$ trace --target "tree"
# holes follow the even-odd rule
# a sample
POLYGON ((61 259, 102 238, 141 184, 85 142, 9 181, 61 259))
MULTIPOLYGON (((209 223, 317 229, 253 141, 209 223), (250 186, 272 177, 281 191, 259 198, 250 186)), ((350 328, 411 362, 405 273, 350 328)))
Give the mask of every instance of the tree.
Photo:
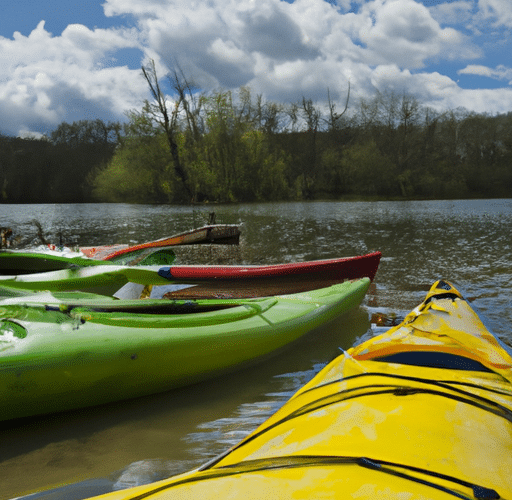
POLYGON ((330 93, 329 89, 327 89, 328 105, 329 111, 329 115, 327 120, 328 130, 332 132, 336 132, 340 130, 341 126, 341 121, 346 112, 347 111, 350 97, 350 81, 349 83, 346 100, 344 110, 340 113, 336 113, 336 103, 331 100, 330 93))
POLYGON ((345 174, 348 191, 350 193, 364 195, 371 195, 394 196, 398 194, 397 172, 395 164, 386 156, 381 153, 376 144, 372 140, 364 143, 357 143, 347 148, 344 152, 342 162, 342 167, 345 174))
POLYGON ((117 122, 110 122, 106 123, 99 119, 94 120, 82 120, 71 123, 62 123, 50 134, 49 141, 53 146, 51 150, 48 166, 49 175, 52 179, 49 188, 49 192, 54 200, 64 202, 74 201, 78 202, 87 200, 91 194, 91 185, 89 181, 93 172, 110 161, 121 136, 121 124, 117 122))
MULTIPOLYGON (((189 87, 187 83, 183 83, 176 72, 174 75, 174 88, 178 93, 178 97, 171 112, 168 111, 166 99, 160 87, 157 74, 154 60, 151 60, 147 67, 142 67, 143 74, 148 84, 154 102, 152 104, 146 101, 146 108, 148 111, 161 126, 165 132, 176 174, 181 180, 187 192, 192 200, 193 195, 189 187, 187 174, 181 162, 177 139, 178 129, 178 119, 181 105, 187 100, 182 97, 184 97, 185 89, 189 87)), ((185 105, 185 111, 187 111, 186 103, 185 105)))
POLYGON ((155 126, 154 120, 148 110, 147 101, 141 111, 130 111, 126 113, 129 120, 124 127, 124 134, 120 137, 118 146, 112 159, 105 165, 96 169, 91 178, 91 183, 93 187, 93 196, 98 200, 112 202, 119 202, 126 201, 138 203, 157 202, 161 203, 173 201, 176 181, 169 152, 169 148, 166 136, 159 126, 155 126))
POLYGON ((123 146, 117 149, 115 154, 106 167, 96 172, 93 182, 93 194, 96 200, 111 202, 151 203, 162 203, 172 201, 173 197, 174 183, 169 181, 169 171, 170 163, 166 138, 162 133, 153 137, 133 137, 123 140, 123 146))

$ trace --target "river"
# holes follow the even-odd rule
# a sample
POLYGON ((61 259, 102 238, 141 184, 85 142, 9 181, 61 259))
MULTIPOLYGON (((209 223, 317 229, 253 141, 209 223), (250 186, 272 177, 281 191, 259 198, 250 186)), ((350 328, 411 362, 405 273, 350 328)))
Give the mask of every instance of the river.
POLYGON ((0 226, 9 226, 26 242, 37 243, 34 220, 39 220, 48 240, 58 243, 60 235, 66 244, 95 245, 120 242, 137 243, 170 235, 206 224, 209 212, 215 211, 217 223, 243 223, 239 246, 180 247, 176 252, 181 263, 238 263, 261 264, 298 261, 356 255, 379 250, 383 256, 376 278, 361 308, 341 318, 333 324, 305 337, 277 356, 245 370, 190 387, 154 396, 90 409, 2 424, 0 431, 0 499, 8 499, 32 493, 28 498, 41 500, 76 499, 127 486, 132 482, 151 481, 193 468, 225 450, 253 430, 336 355, 372 333, 368 317, 373 312, 405 314, 419 303, 432 283, 439 277, 451 281, 464 292, 487 325, 506 342, 512 343, 512 199, 484 200, 378 202, 318 202, 212 205, 188 207, 114 204, 46 205, 0 205, 0 226))

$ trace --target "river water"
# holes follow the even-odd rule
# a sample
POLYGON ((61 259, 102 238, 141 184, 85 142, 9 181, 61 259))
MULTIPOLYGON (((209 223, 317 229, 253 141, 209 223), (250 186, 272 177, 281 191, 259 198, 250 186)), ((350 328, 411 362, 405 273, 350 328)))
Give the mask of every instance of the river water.
POLYGON ((440 278, 452 281, 464 292, 489 328, 508 343, 512 343, 512 199, 486 200, 375 202, 316 202, 218 205, 186 207, 118 204, 42 205, 0 205, 0 226, 10 226, 25 243, 37 243, 35 220, 39 221, 48 241, 59 243, 60 234, 65 244, 91 245, 144 242, 207 224, 209 212, 215 212, 217 223, 243 223, 239 246, 180 247, 175 250, 181 263, 237 263, 260 264, 299 261, 357 255, 380 249, 383 256, 376 278, 361 308, 319 331, 313 332, 273 358, 239 372, 190 387, 154 396, 90 409, 2 424, 0 431, 0 500, 30 494, 31 499, 77 499, 133 484, 153 481, 200 465, 237 442, 273 413, 299 388, 340 352, 372 334, 368 315, 377 312, 404 315, 420 302, 433 282, 440 278))

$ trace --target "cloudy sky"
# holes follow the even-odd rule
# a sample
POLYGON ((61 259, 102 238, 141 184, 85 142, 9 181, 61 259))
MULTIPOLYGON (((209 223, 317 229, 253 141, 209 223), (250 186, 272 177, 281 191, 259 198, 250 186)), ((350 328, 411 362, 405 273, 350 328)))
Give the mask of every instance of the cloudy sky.
POLYGON ((144 99, 149 97, 139 68, 151 58, 156 60, 161 76, 177 63, 193 81, 204 89, 236 89, 243 85, 271 101, 284 102, 300 101, 304 96, 320 103, 328 93, 343 100, 350 81, 352 106, 361 97, 370 97, 375 89, 415 95, 422 104, 443 110, 461 107, 478 112, 501 113, 512 111, 512 0, 120 0, 2 0, 0 19, 0 134, 15 135, 50 132, 61 123, 84 119, 123 120, 125 111, 140 108, 144 99))

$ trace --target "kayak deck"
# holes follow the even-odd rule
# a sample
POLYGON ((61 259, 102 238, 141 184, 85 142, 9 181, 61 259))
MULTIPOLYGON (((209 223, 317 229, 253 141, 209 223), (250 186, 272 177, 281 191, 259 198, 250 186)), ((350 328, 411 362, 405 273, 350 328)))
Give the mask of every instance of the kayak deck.
POLYGON ((188 301, 144 300, 127 301, 76 292, 17 294, 0 301, 0 420, 4 420, 101 404, 151 394, 194 383, 241 367, 274 354, 295 340, 358 306, 364 298, 370 283, 368 278, 305 293, 257 299, 188 301))

